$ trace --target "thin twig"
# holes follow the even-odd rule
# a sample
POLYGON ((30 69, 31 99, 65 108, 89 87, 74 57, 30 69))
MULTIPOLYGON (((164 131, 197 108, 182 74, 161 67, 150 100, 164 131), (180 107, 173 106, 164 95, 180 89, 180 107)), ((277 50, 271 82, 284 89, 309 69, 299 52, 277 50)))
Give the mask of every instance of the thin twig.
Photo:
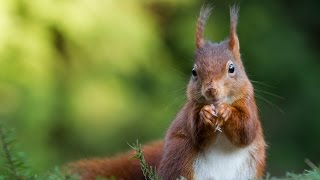
POLYGON ((307 158, 303 161, 308 165, 308 166, 314 170, 319 170, 319 168, 311 161, 307 158))

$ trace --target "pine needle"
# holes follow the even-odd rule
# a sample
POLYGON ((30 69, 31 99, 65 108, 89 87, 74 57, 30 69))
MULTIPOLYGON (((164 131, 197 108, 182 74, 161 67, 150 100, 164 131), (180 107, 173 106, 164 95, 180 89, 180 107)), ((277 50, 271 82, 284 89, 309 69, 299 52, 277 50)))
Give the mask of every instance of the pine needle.
POLYGON ((140 162, 141 169, 146 180, 161 180, 161 178, 157 175, 156 170, 156 168, 148 165, 145 159, 142 148, 141 143, 140 145, 137 139, 136 143, 131 144, 133 145, 128 144, 131 148, 135 150, 136 153, 132 158, 138 159, 140 162))

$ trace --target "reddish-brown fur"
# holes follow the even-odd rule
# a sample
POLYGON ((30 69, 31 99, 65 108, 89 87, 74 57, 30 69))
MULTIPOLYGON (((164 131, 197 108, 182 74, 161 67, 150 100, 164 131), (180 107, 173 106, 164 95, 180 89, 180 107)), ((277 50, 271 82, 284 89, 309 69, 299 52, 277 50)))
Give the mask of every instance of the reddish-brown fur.
MULTIPOLYGON (((229 141, 235 146, 241 148, 254 144, 256 148, 254 154, 250 154, 255 163, 255 178, 259 178, 263 176, 265 165, 265 143, 255 101, 253 88, 245 73, 240 56, 240 49, 238 37, 236 33, 237 18, 238 8, 232 7, 230 12, 231 18, 230 34, 228 39, 220 43, 212 43, 203 39, 203 34, 205 22, 210 14, 210 8, 202 8, 197 25, 196 42, 195 65, 194 69, 197 73, 197 77, 192 77, 189 83, 187 92, 188 98, 187 102, 177 115, 167 132, 164 143, 160 142, 149 145, 144 148, 144 152, 147 162, 152 166, 156 166, 159 174, 163 180, 169 180, 179 178, 181 175, 187 179, 194 179, 194 162, 197 155, 207 148, 210 143, 215 140, 217 133, 215 130, 220 125, 229 141), (228 74, 227 66, 230 61, 234 63, 237 74, 233 75, 228 74), (211 106, 215 108, 217 116, 210 110, 211 106)), ((83 179, 93 179, 98 176, 109 177, 115 176, 118 179, 144 179, 138 161, 128 159, 133 155, 133 151, 112 158, 91 160, 83 160, 69 165, 69 169, 80 174, 83 179)))
MULTIPOLYGON (((142 173, 140 165, 138 159, 132 159, 135 153, 134 151, 130 151, 126 153, 118 155, 111 158, 107 158, 101 159, 101 158, 85 160, 81 160, 77 162, 70 163, 67 167, 69 173, 76 174, 80 175, 83 180, 95 180, 97 176, 109 178, 112 177, 116 177, 117 180, 129 180, 133 179, 138 180, 143 180, 145 179, 142 173)), ((144 156, 149 165, 153 167, 158 167, 159 163, 162 152, 163 143, 161 140, 156 142, 152 143, 143 147, 144 156)))

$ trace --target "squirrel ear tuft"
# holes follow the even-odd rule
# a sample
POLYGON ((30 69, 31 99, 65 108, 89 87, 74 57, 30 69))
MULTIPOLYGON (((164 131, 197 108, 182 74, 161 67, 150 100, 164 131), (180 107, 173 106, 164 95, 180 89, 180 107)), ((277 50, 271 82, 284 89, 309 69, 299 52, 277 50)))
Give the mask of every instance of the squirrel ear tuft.
POLYGON ((203 5, 201 9, 200 14, 197 21, 196 32, 196 38, 195 43, 196 49, 202 48, 204 46, 205 42, 204 38, 203 37, 205 26, 206 22, 209 17, 211 13, 212 8, 211 7, 207 5, 208 6, 203 5))
POLYGON ((234 5, 230 7, 230 27, 229 44, 229 48, 232 52, 236 58, 240 58, 240 48, 238 36, 236 30, 237 26, 238 18, 239 7, 236 5, 234 5))

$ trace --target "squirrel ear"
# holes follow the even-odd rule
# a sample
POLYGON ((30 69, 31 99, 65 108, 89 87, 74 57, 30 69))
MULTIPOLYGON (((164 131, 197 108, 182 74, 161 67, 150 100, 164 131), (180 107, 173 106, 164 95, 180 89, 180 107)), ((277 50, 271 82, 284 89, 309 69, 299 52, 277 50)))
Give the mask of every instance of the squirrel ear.
POLYGON ((204 37, 203 39, 204 30, 206 22, 209 17, 211 13, 212 8, 209 6, 202 6, 199 17, 198 17, 196 29, 196 38, 195 43, 196 49, 202 48, 204 46, 205 42, 204 37))
POLYGON ((236 30, 238 18, 239 7, 235 5, 234 5, 230 7, 230 27, 229 44, 229 50, 231 50, 235 57, 238 59, 240 58, 240 48, 238 36, 236 32, 236 30))

